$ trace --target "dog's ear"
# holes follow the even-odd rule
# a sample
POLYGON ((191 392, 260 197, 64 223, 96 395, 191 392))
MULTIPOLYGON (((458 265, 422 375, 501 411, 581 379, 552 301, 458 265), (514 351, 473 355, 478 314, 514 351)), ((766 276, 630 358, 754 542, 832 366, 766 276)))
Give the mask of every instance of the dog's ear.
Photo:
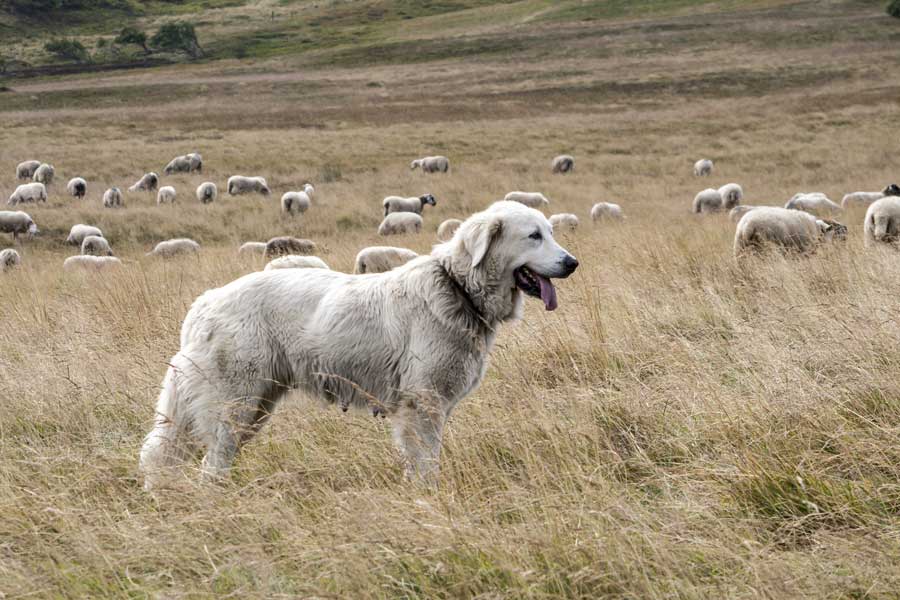
POLYGON ((502 230, 502 221, 498 215, 485 215, 484 218, 469 223, 467 229, 462 237, 462 241, 467 251, 472 258, 471 263, 472 268, 478 267, 484 259, 492 244, 499 236, 502 230))

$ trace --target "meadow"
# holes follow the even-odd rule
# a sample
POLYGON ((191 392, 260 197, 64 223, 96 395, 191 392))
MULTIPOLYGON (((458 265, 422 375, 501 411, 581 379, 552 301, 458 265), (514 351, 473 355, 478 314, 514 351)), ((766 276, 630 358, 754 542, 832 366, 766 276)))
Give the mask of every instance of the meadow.
POLYGON ((6 80, 0 96, 0 199, 13 192, 15 164, 36 157, 57 167, 48 204, 25 206, 42 233, 19 246, 23 265, 0 278, 0 597, 633 598, 896 598, 900 585, 900 255, 892 248, 864 249, 861 210, 843 213, 850 239, 802 259, 767 255, 737 264, 732 255, 734 226, 725 215, 693 216, 690 204, 697 191, 735 181, 744 186, 746 204, 783 204, 797 191, 824 191, 832 198, 900 181, 900 22, 869 0, 549 3, 446 2, 452 7, 396 16, 408 3, 368 2, 397 19, 362 26, 350 3, 224 2, 198 13, 211 56, 205 60, 146 69, 6 80), (441 220, 465 217, 515 189, 543 191, 552 201, 545 213, 572 212, 582 219, 578 231, 557 237, 582 263, 575 275, 558 284, 559 310, 528 300, 523 321, 502 328, 485 381, 453 412, 445 438, 440 485, 435 491, 406 483, 386 422, 291 396, 239 458, 230 482, 208 486, 190 472, 174 489, 146 494, 137 473, 137 453, 151 422, 159 384, 178 343, 180 322, 198 294, 265 266, 262 258, 238 258, 239 244, 286 234, 312 239, 331 268, 349 272, 358 249, 386 242, 376 235, 384 195, 434 193, 423 232, 386 241, 428 253, 441 220), (239 18, 271 11, 315 12, 341 39, 300 51, 294 38, 241 58, 215 49, 269 31, 251 29, 239 18), (127 194, 125 210, 102 209, 101 195, 196 149, 204 155, 204 173, 162 178, 179 191, 178 204, 158 208, 152 195, 127 194), (68 228, 77 222, 101 226, 124 266, 101 274, 63 273, 68 228), (156 242, 183 235, 203 244, 199 257, 165 261, 144 256, 156 242), (300 218, 282 217, 277 198, 309 179, 318 189, 313 207, 300 218), (222 193, 228 175, 265 175, 273 197, 230 197, 222 193), (620 224, 591 224, 589 208, 599 200, 620 203, 629 218, 620 224), (453 163, 447 176, 409 171, 410 159, 444 153, 453 163), (564 151, 577 158, 574 174, 551 175, 549 160, 564 151), (65 182, 76 174, 88 179, 88 196, 80 202, 65 196, 65 182), (192 194, 207 179, 220 185, 218 202, 203 207, 192 194), (691 165, 702 156, 717 161, 711 178, 694 178, 691 165))

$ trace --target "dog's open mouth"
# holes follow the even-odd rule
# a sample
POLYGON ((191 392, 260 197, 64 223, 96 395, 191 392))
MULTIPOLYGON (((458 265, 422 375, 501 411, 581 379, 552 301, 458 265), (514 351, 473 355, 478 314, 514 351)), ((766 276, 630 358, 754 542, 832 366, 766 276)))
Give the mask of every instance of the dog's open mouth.
POLYGON ((525 266, 514 269, 514 278, 517 287, 529 296, 540 298, 544 303, 547 311, 555 310, 558 306, 556 292, 555 288, 549 279, 532 271, 525 266))

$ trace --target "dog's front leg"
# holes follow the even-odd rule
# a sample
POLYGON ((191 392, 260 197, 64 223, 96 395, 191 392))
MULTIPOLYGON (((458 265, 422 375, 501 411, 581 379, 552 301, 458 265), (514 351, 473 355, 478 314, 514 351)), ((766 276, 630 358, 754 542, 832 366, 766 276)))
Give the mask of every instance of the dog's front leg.
POLYGON ((391 415, 395 440, 403 456, 405 464, 405 474, 407 479, 435 487, 438 483, 439 463, 444 424, 446 420, 446 412, 440 399, 432 395, 419 394, 410 397, 403 402, 398 410, 391 415))

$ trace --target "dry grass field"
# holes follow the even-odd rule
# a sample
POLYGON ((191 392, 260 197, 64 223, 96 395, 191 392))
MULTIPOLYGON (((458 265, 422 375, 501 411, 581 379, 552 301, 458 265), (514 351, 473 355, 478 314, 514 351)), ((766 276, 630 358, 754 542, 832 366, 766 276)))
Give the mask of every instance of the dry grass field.
MULTIPOLYGON (((0 97, 0 199, 13 192, 15 163, 35 157, 56 165, 49 203, 26 206, 42 233, 19 246, 24 264, 0 280, 0 597, 635 598, 897 598, 900 583, 900 253, 862 247, 862 211, 843 214, 850 240, 803 259, 767 256, 736 265, 731 252, 734 226, 724 215, 699 218, 688 211, 697 190, 734 181, 743 184, 748 204, 782 204, 797 191, 823 191, 833 198, 900 180, 900 21, 884 16, 882 3, 864 0, 587 3, 461 2, 462 9, 383 25, 381 41, 198 62, 154 69, 5 81, 0 97), (263 259, 238 259, 239 243, 286 234, 314 239, 331 268, 349 271, 359 248, 385 242, 375 234, 384 195, 434 193, 438 205, 425 210, 426 232, 389 241, 427 253, 442 219, 469 215, 512 189, 541 190, 551 199, 550 211, 579 214, 581 229, 560 239, 582 264, 559 288, 560 308, 550 314, 532 299, 521 322, 503 328, 483 385, 457 408, 449 424, 437 491, 405 483, 386 423, 363 414, 342 413, 292 395, 240 457, 231 481, 219 486, 200 484, 194 471, 175 490, 145 494, 136 470, 137 452, 151 422, 159 384, 177 344, 180 323, 196 295, 263 267, 263 259), (124 188, 177 155, 198 149, 206 159, 203 175, 162 177, 180 193, 176 206, 157 207, 149 195, 127 194, 125 210, 102 209, 99 196, 111 184, 124 188), (96 276, 62 272, 68 228, 78 222, 100 226, 125 266, 96 276), (143 256, 161 239, 190 236, 204 245, 199 257, 164 262, 143 256), (313 208, 300 218, 283 219, 276 198, 307 180, 318 188, 313 208), (264 174, 273 190, 271 199, 222 195, 229 174, 264 174), (621 203, 627 222, 592 226, 587 213, 598 200, 621 203), (447 154, 454 165, 447 176, 409 171, 412 157, 447 154), (549 159, 564 151, 577 156, 574 175, 551 176, 549 159), (76 202, 65 195, 65 181, 77 174, 89 180, 88 198, 76 202), (202 207, 192 193, 207 178, 221 188, 218 202, 202 207), (717 161, 712 178, 694 178, 691 165, 702 156, 717 161)), ((321 3, 339 18, 347 3, 321 3)))

